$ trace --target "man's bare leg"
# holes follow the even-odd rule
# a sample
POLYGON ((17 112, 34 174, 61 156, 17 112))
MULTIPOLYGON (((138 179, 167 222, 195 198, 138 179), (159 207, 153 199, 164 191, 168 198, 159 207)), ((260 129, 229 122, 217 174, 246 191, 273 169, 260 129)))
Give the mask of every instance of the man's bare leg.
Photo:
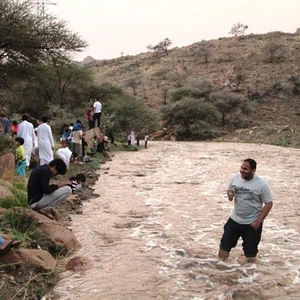
POLYGON ((229 256, 229 252, 225 251, 226 250, 219 249, 218 257, 223 260, 227 259, 229 256))

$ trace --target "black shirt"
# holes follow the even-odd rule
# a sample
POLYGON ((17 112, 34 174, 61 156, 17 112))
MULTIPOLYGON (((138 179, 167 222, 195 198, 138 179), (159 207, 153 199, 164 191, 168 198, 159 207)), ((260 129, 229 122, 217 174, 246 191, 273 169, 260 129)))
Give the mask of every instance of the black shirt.
POLYGON ((32 170, 31 174, 30 175, 27 187, 28 199, 28 204, 32 204, 38 202, 43 196, 43 194, 50 194, 59 188, 57 184, 49 184, 51 179, 52 173, 48 165, 44 164, 46 165, 39 166, 32 170))

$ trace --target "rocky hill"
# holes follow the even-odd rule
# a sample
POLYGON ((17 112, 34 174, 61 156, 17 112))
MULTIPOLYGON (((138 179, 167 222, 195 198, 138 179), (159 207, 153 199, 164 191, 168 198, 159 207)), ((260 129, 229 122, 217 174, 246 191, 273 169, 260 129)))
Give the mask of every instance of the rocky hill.
POLYGON ((300 124, 300 106, 299 102, 300 88, 300 35, 280 32, 271 32, 267 34, 257 35, 251 34, 242 38, 220 38, 216 40, 202 41, 186 47, 171 49, 167 52, 148 52, 133 56, 126 56, 110 60, 92 61, 89 65, 93 72, 97 82, 102 83, 106 82, 119 85, 134 95, 144 100, 146 104, 155 109, 168 102, 171 91, 178 87, 193 86, 201 80, 206 79, 212 81, 215 91, 231 91, 244 94, 251 104, 253 112, 248 121, 249 125, 247 129, 235 132, 235 138, 251 141, 266 142, 266 138, 276 135, 275 140, 269 141, 274 144, 300 146, 300 136, 297 130, 300 124))

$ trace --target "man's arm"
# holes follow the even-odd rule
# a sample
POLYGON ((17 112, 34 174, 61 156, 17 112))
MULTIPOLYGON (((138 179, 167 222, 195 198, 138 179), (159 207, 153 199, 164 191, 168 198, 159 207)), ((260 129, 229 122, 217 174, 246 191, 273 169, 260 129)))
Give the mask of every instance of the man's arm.
POLYGON ((267 203, 266 203, 260 215, 251 225, 252 228, 256 230, 257 229, 258 229, 261 224, 267 216, 272 208, 273 204, 273 202, 269 202, 267 203))
POLYGON ((50 182, 50 178, 48 174, 44 171, 45 172, 40 172, 40 179, 41 191, 45 194, 50 194, 59 188, 57 184, 49 184, 50 182))

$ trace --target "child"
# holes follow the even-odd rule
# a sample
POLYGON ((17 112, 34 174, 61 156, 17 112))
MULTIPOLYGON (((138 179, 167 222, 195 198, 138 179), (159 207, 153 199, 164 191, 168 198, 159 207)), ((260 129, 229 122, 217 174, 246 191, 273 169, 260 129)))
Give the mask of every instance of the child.
POLYGON ((20 137, 17 137, 15 140, 16 152, 16 174, 19 176, 25 176, 26 164, 26 151, 23 145, 24 143, 24 139, 20 137))
POLYGON ((80 173, 75 176, 71 177, 70 177, 68 186, 70 186, 72 190, 72 194, 76 194, 79 189, 80 191, 81 185, 82 182, 83 184, 86 180, 86 176, 84 175, 86 174, 80 173))
POLYGON ((12 139, 14 137, 16 137, 18 129, 18 124, 16 120, 15 120, 13 121, 12 122, 11 131, 11 135, 12 139))

